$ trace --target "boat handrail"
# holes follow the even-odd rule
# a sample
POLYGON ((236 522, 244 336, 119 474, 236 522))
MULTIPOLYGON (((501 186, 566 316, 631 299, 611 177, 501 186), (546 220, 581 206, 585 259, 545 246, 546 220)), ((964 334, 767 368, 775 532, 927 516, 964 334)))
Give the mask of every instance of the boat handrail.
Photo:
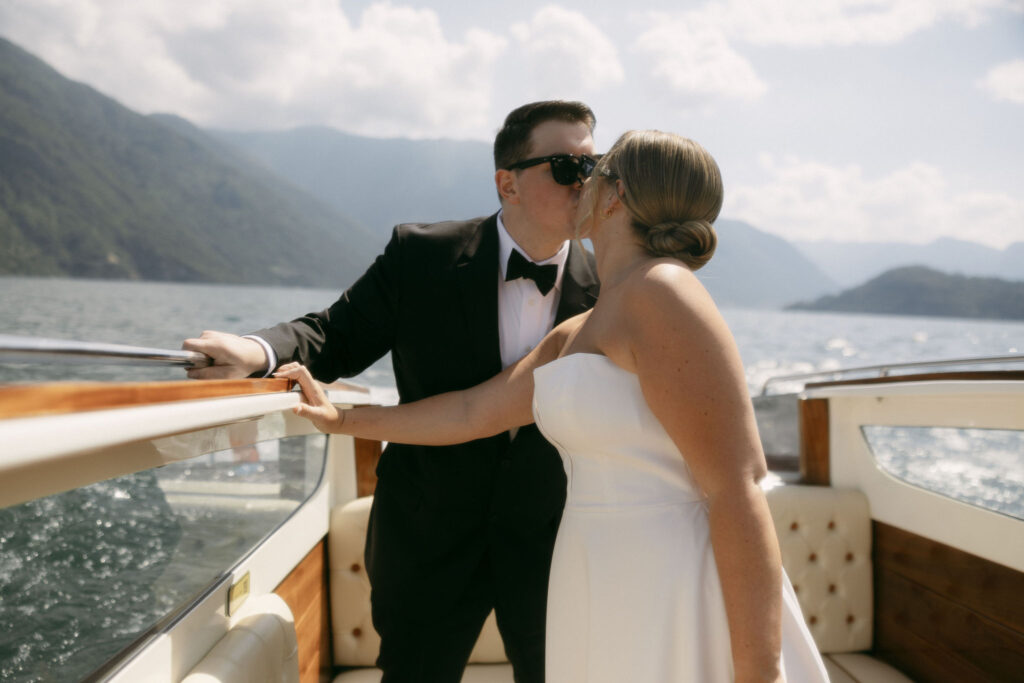
POLYGON ((895 372, 902 374, 914 374, 932 369, 962 366, 987 365, 1013 363, 1024 363, 1024 354, 1014 354, 1012 355, 975 357, 894 363, 827 370, 822 370, 769 377, 763 384, 759 395, 767 397, 769 387, 776 383, 803 381, 820 378, 834 381, 856 374, 875 373, 873 377, 889 377, 895 372))
POLYGON ((42 362, 79 363, 99 363, 123 365, 166 365, 197 368, 210 366, 213 359, 203 354, 190 351, 164 349, 129 345, 19 336, 2 334, 0 338, 0 362, 11 363, 38 363, 42 362))

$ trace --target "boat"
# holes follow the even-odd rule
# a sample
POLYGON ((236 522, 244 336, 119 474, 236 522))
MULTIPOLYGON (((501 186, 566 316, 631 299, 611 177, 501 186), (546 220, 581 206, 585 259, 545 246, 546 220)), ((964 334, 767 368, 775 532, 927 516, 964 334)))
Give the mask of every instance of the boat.
MULTIPOLYGON (((12 680, 185 681, 265 681, 359 683, 380 680, 373 667, 379 642, 369 617, 369 586, 361 555, 381 443, 320 433, 290 412, 300 398, 285 379, 223 381, 65 383, 0 386, 0 513, 35 505, 40 530, 47 526, 45 502, 101 488, 111 506, 140 493, 116 483, 137 476, 148 497, 135 502, 177 517, 177 527, 206 530, 202 543, 182 536, 174 541, 185 557, 167 560, 163 548, 142 548, 140 566, 159 556, 146 600, 133 602, 117 569, 121 550, 112 547, 92 565, 94 577, 112 596, 107 625, 84 629, 70 649, 90 662, 85 668, 63 659, 44 671, 7 670, 12 680), (220 545, 229 545, 226 564, 213 564, 197 585, 190 585, 185 572, 218 554, 220 545), (224 544, 242 520, 259 519, 262 526, 224 544), (136 619, 138 602, 163 606, 161 611, 136 619), (134 624, 113 638, 122 621, 134 624)), ((1018 681, 1024 669, 1024 399, 1024 355, 875 367, 773 380, 754 400, 773 473, 766 488, 787 571, 833 681, 1018 681), (980 458, 1004 468, 992 487, 980 492, 967 481, 967 462, 980 458)), ((98 357, 110 362, 203 363, 194 353, 153 350, 38 348, 33 351, 1 339, 9 357, 98 357)), ((18 595, 1 595, 6 619, 18 619, 7 632, 26 650, 48 637, 25 624, 42 609, 58 614, 75 599, 75 586, 64 582, 46 606, 21 604, 18 595)), ((513 681, 492 614, 473 653, 463 681, 513 681)), ((327 386, 329 400, 346 408, 374 402, 367 388, 342 383, 327 386)), ((13 564, 34 562, 1 545, 0 578, 13 564)), ((88 527, 141 521, 113 514, 110 507, 88 527)), ((45 567, 20 567, 26 574, 43 574, 45 567)), ((125 572, 145 573, 125 560, 125 572)))

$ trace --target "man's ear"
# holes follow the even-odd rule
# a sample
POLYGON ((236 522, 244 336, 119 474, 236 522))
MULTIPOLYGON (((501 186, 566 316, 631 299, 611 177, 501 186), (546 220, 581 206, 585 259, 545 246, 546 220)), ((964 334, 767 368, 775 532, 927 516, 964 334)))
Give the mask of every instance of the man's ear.
POLYGON ((519 204, 519 199, 517 177, 514 172, 504 169, 500 169, 495 172, 495 183, 501 201, 513 204, 519 204))

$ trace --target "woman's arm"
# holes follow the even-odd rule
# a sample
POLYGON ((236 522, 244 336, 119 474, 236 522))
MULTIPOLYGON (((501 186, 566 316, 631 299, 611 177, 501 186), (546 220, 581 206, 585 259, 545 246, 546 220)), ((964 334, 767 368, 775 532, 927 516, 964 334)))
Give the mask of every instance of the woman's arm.
POLYGON ((770 513, 758 482, 767 472, 739 355, 732 337, 711 298, 689 270, 663 262, 646 269, 643 279, 632 283, 623 316, 642 389, 649 406, 679 448, 700 488, 707 494, 711 540, 722 587, 729 626, 736 681, 777 681, 781 648, 781 561, 770 513))
POLYGON ((361 438, 421 445, 445 445, 461 443, 497 434, 512 428, 532 423, 533 369, 556 359, 570 332, 582 321, 581 315, 564 322, 549 333, 533 351, 491 379, 469 389, 441 394, 408 404, 386 407, 370 406, 341 411, 328 401, 324 392, 305 367, 295 363, 282 366, 274 376, 297 380, 302 390, 303 402, 293 410, 296 414, 311 420, 320 431, 347 434, 361 438))

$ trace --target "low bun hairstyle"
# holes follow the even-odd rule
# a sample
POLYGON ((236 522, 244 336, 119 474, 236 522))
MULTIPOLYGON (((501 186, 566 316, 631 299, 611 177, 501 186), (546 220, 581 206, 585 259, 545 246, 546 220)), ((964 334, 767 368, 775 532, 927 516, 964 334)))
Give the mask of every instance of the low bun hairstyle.
POLYGON ((640 243, 651 256, 676 258, 693 270, 697 270, 710 260, 717 246, 717 236, 712 224, 718 216, 723 200, 723 184, 717 164, 708 152, 696 142, 677 135, 658 131, 630 131, 623 135, 602 158, 594 172, 606 182, 622 181, 621 201, 630 214, 632 226, 640 243))
POLYGON ((681 222, 663 222, 646 229, 646 232, 634 222, 634 228, 642 237, 644 241, 643 245, 647 252, 653 256, 669 256, 682 261, 692 270, 697 270, 708 262, 714 254, 717 244, 717 234, 711 222, 703 219, 681 222))

